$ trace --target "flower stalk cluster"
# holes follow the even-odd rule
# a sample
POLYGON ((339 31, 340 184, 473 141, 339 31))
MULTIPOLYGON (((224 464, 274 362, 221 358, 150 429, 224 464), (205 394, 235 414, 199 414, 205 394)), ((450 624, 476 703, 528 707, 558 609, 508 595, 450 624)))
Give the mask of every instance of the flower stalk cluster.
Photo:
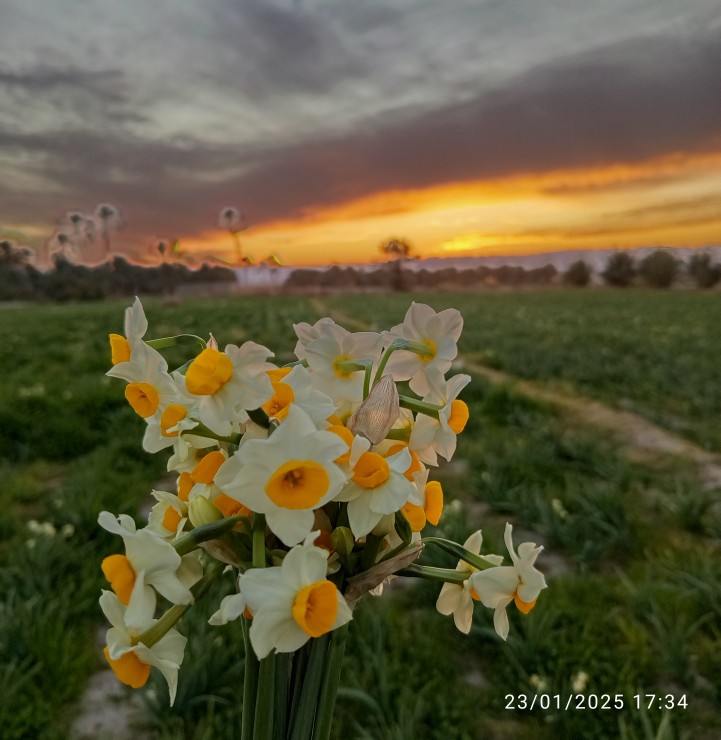
POLYGON ((505 639, 509 631, 505 608, 513 601, 522 612, 530 611, 546 581, 533 565, 540 549, 527 542, 514 549, 508 524, 505 538, 512 565, 504 566, 500 555, 481 555, 481 532, 474 533, 463 545, 422 533, 428 524, 439 525, 445 498, 441 484, 428 478, 441 459, 451 460, 470 413, 459 395, 471 378, 463 373, 446 377, 456 356, 463 320, 454 308, 439 312, 414 302, 402 323, 385 332, 349 332, 329 318, 295 325, 297 361, 281 367, 272 362, 273 352, 256 342, 224 346, 189 335, 146 340, 148 325, 140 300, 126 310, 124 335, 111 334, 112 376, 125 381, 127 402, 147 422, 142 446, 147 452, 169 452, 168 470, 178 473, 176 490, 151 492, 155 500, 147 525, 139 530, 131 516, 100 513, 99 525, 122 538, 125 552, 108 556, 101 565, 111 588, 101 595, 100 605, 111 623, 105 654, 118 679, 131 686, 143 686, 153 665, 165 675, 173 702, 187 638, 174 628, 184 612, 210 591, 212 581, 233 574, 238 592, 222 599, 209 621, 216 626, 240 620, 246 645, 246 673, 243 694, 243 738, 328 738, 348 626, 356 603, 368 593, 377 595, 396 576, 420 577, 444 582, 437 604, 440 613, 453 615, 458 629, 469 632, 474 601, 493 609, 495 630, 505 639), (436 547, 460 558, 455 571, 416 563, 424 547, 436 547), (196 343, 199 351, 181 367, 171 372, 159 349, 196 343))

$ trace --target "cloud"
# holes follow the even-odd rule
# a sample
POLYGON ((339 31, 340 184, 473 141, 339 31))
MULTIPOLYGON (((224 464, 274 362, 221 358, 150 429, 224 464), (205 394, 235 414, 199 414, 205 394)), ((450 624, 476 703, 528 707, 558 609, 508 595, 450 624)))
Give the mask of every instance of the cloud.
POLYGON ((624 162, 632 163, 673 152, 695 153, 721 150, 721 96, 717 95, 721 65, 721 33, 698 37, 637 39, 587 55, 573 57, 523 74, 510 84, 467 101, 397 123, 261 153, 249 160, 254 169, 233 184, 251 210, 262 219, 297 214, 310 205, 336 203, 384 190, 418 188, 441 183, 468 181, 624 162))
MULTIPOLYGON (((384 91, 381 66, 391 59, 380 51, 381 63, 360 52, 369 47, 352 43, 346 28, 354 27, 370 32, 393 18, 376 9, 318 21, 316 9, 293 14, 277 4, 252 0, 234 8, 225 2, 208 5, 213 13, 206 45, 222 27, 215 51, 204 45, 205 67, 217 52, 229 55, 232 60, 208 86, 265 100, 270 111, 291 111, 294 105, 318 121, 315 132, 304 123, 294 137, 293 122, 258 118, 256 125, 267 133, 244 138, 240 122, 229 128, 239 135, 212 142, 198 125, 179 135, 148 126, 153 114, 137 103, 149 90, 130 84, 127 70, 37 66, 0 71, 0 90, 12 97, 19 116, 35 100, 45 125, 18 125, 18 118, 0 125, 0 160, 6 170, 24 174, 33 191, 21 189, 10 176, 0 183, 0 220, 16 224, 49 223, 68 208, 91 208, 102 199, 121 205, 135 237, 197 235, 212 227, 218 208, 232 203, 244 209, 252 224, 299 216, 308 210, 380 192, 624 162, 632 163, 673 152, 695 153, 721 150, 721 98, 718 94, 721 64, 721 29, 639 36, 523 70, 490 86, 487 78, 473 90, 463 79, 463 94, 443 95, 443 74, 425 83, 428 94, 375 116, 389 101, 374 101, 369 115, 338 115, 344 125, 332 126, 326 118, 335 114, 330 99, 337 94, 341 109, 367 88, 384 91), (354 95, 342 97, 344 84, 354 95)), ((443 35, 444 64, 453 58, 447 35, 443 35)), ((474 50, 466 46, 454 52, 459 63, 474 50)), ((389 78, 404 79, 389 63, 389 78)), ((180 71, 174 94, 185 89, 180 71)), ((413 56, 401 56, 408 68, 413 71, 413 56)))

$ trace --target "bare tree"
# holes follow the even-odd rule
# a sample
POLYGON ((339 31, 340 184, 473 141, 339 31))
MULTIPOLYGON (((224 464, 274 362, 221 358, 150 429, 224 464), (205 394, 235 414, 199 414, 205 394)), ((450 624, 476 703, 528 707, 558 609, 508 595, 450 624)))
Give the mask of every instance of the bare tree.
POLYGON ((248 261, 243 259, 239 233, 243 231, 247 228, 245 217, 238 209, 232 206, 227 206, 220 210, 217 222, 218 227, 227 230, 230 234, 233 242, 236 258, 236 263, 239 265, 243 263, 250 264, 248 261))
POLYGON ((74 254, 80 259, 84 256, 85 250, 91 246, 95 241, 97 234, 97 229, 96 224, 92 216, 89 216, 79 211, 67 211, 61 219, 59 232, 67 236, 71 239, 72 245, 61 243, 60 246, 65 247, 71 247, 74 254))
POLYGON ((410 256, 412 249, 411 245, 405 240, 396 238, 392 238, 378 246, 380 250, 388 259, 404 259, 410 256))
POLYGON ((119 210, 115 205, 108 203, 101 203, 95 208, 94 217, 103 242, 106 259, 110 254, 110 232, 120 230, 124 225, 124 221, 119 210))
POLYGON ((33 250, 28 247, 20 247, 10 240, 2 240, 0 243, 0 268, 5 268, 22 267, 30 263, 34 256, 33 250))

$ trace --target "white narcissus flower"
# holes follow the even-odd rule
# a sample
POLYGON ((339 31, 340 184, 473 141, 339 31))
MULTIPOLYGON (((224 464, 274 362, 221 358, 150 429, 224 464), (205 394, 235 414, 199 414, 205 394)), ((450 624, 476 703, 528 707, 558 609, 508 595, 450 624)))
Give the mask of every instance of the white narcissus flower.
POLYGON ((136 340, 132 345, 132 357, 126 361, 115 365, 105 374, 128 381, 125 391, 126 398, 136 413, 147 420, 165 407, 175 402, 179 394, 173 379, 167 372, 167 363, 161 354, 140 340, 136 340))
POLYGON ((368 360, 374 364, 378 361, 382 347, 382 338, 380 334, 372 332, 351 333, 336 324, 322 323, 319 329, 320 336, 309 343, 306 348, 306 359, 312 372, 316 386, 328 395, 336 403, 344 401, 359 402, 363 400, 364 371, 349 369, 348 365, 358 361, 368 360))
POLYGON ((192 361, 185 374, 185 383, 188 393, 199 398, 198 414, 201 422, 218 434, 227 435, 232 432, 234 424, 247 422, 248 418, 247 410, 257 409, 273 395, 272 385, 265 371, 272 368, 266 360, 274 355, 269 349, 250 340, 239 346, 227 345, 224 352, 208 346, 192 361))
POLYGON ((386 341, 401 338, 421 343, 427 351, 427 355, 420 355, 412 351, 397 350, 391 356, 387 366, 395 380, 410 380, 410 389, 422 396, 428 392, 429 388, 426 375, 430 368, 437 369, 442 375, 450 369, 452 362, 457 357, 457 342, 463 327, 463 318, 458 310, 449 308, 437 313, 430 306, 413 302, 408 310, 403 323, 393 327, 386 335, 386 341))
MULTIPOLYGON (((302 545, 297 545, 290 550, 279 567, 250 569, 240 576, 240 590, 253 617, 249 633, 252 646, 259 659, 266 657, 273 649, 280 653, 295 652, 310 639, 319 637, 347 623, 352 617, 351 611, 337 587, 326 578, 328 551, 312 544, 320 532, 309 533, 302 545)), ((242 603, 238 600, 230 613, 237 613, 242 603)))
POLYGON ((132 345, 137 341, 142 339, 147 331, 148 327, 148 323, 140 300, 136 297, 132 306, 125 309, 125 315, 124 326, 125 336, 117 334, 110 334, 109 338, 112 356, 112 364, 116 365, 120 363, 129 361, 131 357, 132 345))
MULTIPOLYGON (((478 595, 473 589, 469 578, 461 584, 451 583, 444 584, 437 600, 436 607, 439 612, 444 615, 453 615, 454 622, 459 631, 468 634, 471 628, 473 609, 473 601, 479 599, 478 595)), ((464 548, 479 556, 482 545, 482 534, 480 530, 471 535, 464 543, 464 548)), ((478 571, 475 567, 460 559, 456 567, 456 571, 467 572, 469 576, 478 571)), ((499 565, 503 560, 502 556, 492 555, 487 555, 483 557, 495 565, 499 565)))
POLYGON ((468 406, 456 397, 471 380, 470 376, 463 374, 453 376, 446 381, 438 369, 430 368, 427 372, 429 391, 424 397, 422 401, 442 407, 437 419, 419 412, 410 435, 409 446, 425 464, 438 465, 437 455, 441 455, 445 460, 450 461, 456 449, 457 437, 463 430, 469 417, 468 406))
POLYGON ((116 595, 108 591, 103 591, 100 600, 100 606, 112 626, 106 633, 105 657, 117 678, 123 683, 137 689, 146 683, 150 673, 150 667, 154 666, 160 670, 168 684, 171 707, 174 702, 177 688, 177 679, 178 671, 183 660, 187 638, 172 628, 151 647, 137 641, 140 634, 154 625, 157 620, 151 619, 146 622, 138 629, 131 628, 126 621, 127 607, 122 604, 116 595))
POLYGON ((176 494, 154 489, 151 493, 158 503, 153 506, 149 514, 147 529, 165 539, 173 539, 181 533, 186 522, 188 509, 186 502, 182 501, 176 494))
POLYGON ((148 529, 137 530, 134 520, 125 514, 115 518, 110 512, 104 511, 98 516, 98 523, 106 530, 123 538, 126 555, 117 554, 106 557, 102 563, 102 570, 121 602, 127 606, 126 621, 132 628, 142 628, 153 616, 156 604, 155 590, 174 604, 189 604, 194 602, 190 587, 202 577, 202 568, 194 553, 192 559, 182 558, 169 543, 148 529))
POLYGON ((306 322, 303 322, 293 325, 294 330, 298 338, 298 341, 293 352, 299 360, 305 359, 307 354, 307 347, 310 342, 320 337, 322 325, 330 325, 337 326, 331 318, 327 317, 323 317, 314 323, 312 326, 306 322))
POLYGON ((365 452, 360 456, 353 469, 353 476, 336 498, 337 501, 348 502, 347 510, 350 528, 356 537, 366 536, 379 523, 384 516, 399 511, 409 500, 421 504, 416 487, 404 475, 411 465, 411 456, 407 447, 386 458, 375 452, 365 452))
POLYGON ((527 614, 534 606, 541 590, 547 587, 544 576, 533 566, 543 547, 536 547, 534 543, 521 543, 516 554, 512 541, 512 525, 507 522, 504 535, 504 540, 512 561, 512 565, 491 568, 474 574, 470 577, 471 585, 485 606, 494 609, 494 629, 505 640, 508 634, 509 626, 506 608, 513 601, 522 613, 527 614))
POLYGON ((287 545, 292 546, 304 539, 313 527, 314 511, 334 498, 345 482, 346 476, 334 461, 347 451, 347 444, 340 436, 327 431, 319 431, 307 413, 292 404, 284 421, 268 439, 252 439, 242 443, 237 451, 220 469, 215 477, 215 484, 230 497, 242 503, 252 511, 265 514, 269 528, 287 545))
MULTIPOLYGON (((193 446, 187 437, 182 436, 184 432, 191 430, 198 425, 198 399, 187 393, 185 389, 185 383, 182 375, 176 371, 170 374, 174 384, 175 396, 169 404, 165 398, 165 403, 161 402, 154 415, 146 419, 147 425, 143 440, 143 450, 153 454, 169 447, 174 447, 174 455, 187 457, 189 448, 193 446)), ((205 439, 202 444, 207 447, 212 443, 205 439)))
POLYGON ((335 413, 335 405, 328 395, 313 386, 312 374, 302 364, 291 368, 280 368, 267 371, 273 386, 273 397, 262 406, 269 417, 283 420, 287 414, 291 404, 295 404, 304 410, 316 424, 320 424, 335 413))

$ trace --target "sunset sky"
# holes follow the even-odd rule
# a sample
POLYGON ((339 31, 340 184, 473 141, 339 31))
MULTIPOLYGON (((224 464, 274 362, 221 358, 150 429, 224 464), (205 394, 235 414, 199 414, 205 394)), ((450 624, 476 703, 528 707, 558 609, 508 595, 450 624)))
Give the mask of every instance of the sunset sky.
POLYGON ((499 255, 586 248, 721 245, 721 8, 717 0, 204 0, 58 0, 3 0, 0 11, 0 234, 40 248, 68 210, 91 211, 100 201, 116 204, 128 223, 113 239, 113 249, 148 261, 157 239, 178 238, 183 253, 231 258, 232 240, 215 226, 219 209, 230 204, 245 212, 249 228, 241 234, 242 249, 257 260, 275 252, 288 265, 377 260, 379 244, 393 236, 409 240, 417 256, 499 255))

